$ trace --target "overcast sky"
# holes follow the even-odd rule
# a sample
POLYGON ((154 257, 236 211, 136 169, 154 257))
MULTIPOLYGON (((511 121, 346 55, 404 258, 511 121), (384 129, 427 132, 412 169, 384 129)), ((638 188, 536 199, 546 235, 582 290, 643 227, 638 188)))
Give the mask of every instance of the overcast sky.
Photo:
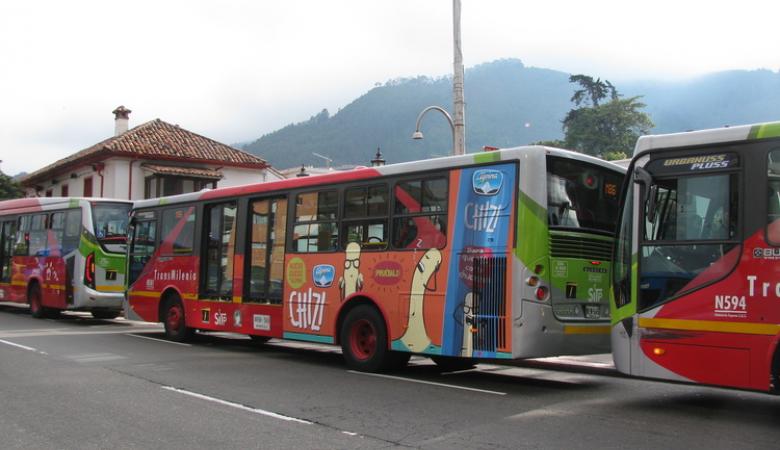
MULTIPOLYGON (((132 109, 130 127, 158 118, 228 144, 253 140, 288 123, 302 121, 326 107, 333 113, 380 82, 399 77, 422 75, 443 76, 452 72, 452 2, 448 0, 249 0, 245 1, 93 0, 8 0, 0 3, 0 169, 9 174, 32 171, 113 135, 113 109, 120 104, 132 109)), ((616 81, 632 79, 678 79, 726 69, 780 69, 780 34, 777 30, 780 2, 744 0, 739 2, 682 0, 645 2, 617 1, 574 1, 462 0, 462 36, 465 67, 503 58, 520 58, 526 65, 587 74, 616 81)))

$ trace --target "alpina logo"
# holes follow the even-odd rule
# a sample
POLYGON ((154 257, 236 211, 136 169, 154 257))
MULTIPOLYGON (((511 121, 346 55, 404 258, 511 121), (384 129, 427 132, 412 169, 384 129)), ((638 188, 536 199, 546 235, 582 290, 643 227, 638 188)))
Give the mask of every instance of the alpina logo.
POLYGON ((497 170, 491 169, 480 169, 475 171, 472 177, 472 185, 475 192, 480 195, 494 195, 499 192, 503 182, 503 173, 497 170))
POLYGON ((312 280, 316 287, 321 288, 326 288, 331 286, 335 277, 335 268, 331 265, 321 264, 314 267, 312 271, 312 280))
POLYGON ((382 261, 376 265, 373 271, 373 278, 376 283, 382 285, 394 285, 400 282, 402 274, 402 267, 399 262, 391 261, 382 261))

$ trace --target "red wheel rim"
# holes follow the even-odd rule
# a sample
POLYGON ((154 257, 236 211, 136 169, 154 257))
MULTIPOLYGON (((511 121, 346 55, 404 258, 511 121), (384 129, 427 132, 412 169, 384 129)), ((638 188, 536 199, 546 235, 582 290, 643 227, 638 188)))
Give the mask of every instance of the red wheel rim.
POLYGON ((184 314, 181 305, 176 304, 172 306, 168 309, 167 322, 168 328, 172 331, 176 332, 181 328, 184 314))
POLYGON ((350 347, 354 356, 358 359, 363 360, 369 359, 375 353, 377 344, 377 338, 376 331, 371 322, 365 319, 361 319, 353 323, 350 332, 350 347))

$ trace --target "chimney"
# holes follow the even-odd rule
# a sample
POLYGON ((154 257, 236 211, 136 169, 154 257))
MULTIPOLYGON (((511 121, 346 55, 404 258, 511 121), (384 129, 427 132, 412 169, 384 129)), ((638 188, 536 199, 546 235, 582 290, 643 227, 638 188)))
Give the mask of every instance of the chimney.
POLYGON ((132 111, 126 108, 122 105, 121 105, 111 112, 115 115, 115 136, 119 136, 128 130, 129 115, 132 111))

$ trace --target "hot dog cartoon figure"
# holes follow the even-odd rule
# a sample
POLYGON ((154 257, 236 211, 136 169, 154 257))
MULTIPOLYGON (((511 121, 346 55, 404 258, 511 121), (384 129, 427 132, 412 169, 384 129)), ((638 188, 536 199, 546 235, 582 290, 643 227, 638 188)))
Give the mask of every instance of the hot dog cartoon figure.
POLYGON ((428 288, 428 283, 438 271, 442 261, 442 256, 440 250, 433 248, 425 252, 425 253, 417 264, 415 269, 410 292, 409 315, 409 319, 407 328, 400 340, 408 349, 414 352, 422 352, 432 343, 426 332, 423 313, 424 301, 426 292, 433 289, 428 288))
POLYGON ((346 248, 345 254, 346 258, 344 264, 344 271, 343 276, 339 278, 339 283, 341 299, 343 301, 356 292, 362 290, 363 284, 363 276, 359 269, 360 265, 360 260, 361 248, 359 244, 355 242, 350 242, 346 248))

